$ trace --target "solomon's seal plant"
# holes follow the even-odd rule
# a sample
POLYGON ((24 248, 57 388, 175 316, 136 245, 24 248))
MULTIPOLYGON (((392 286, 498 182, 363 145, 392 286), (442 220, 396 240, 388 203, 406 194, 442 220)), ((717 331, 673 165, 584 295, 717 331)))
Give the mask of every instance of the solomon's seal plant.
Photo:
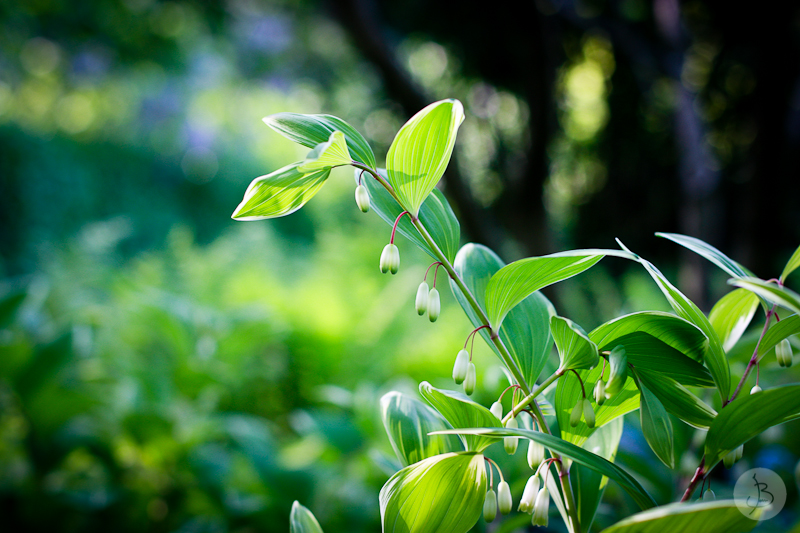
MULTIPOLYGON (((609 533, 675 530, 691 522, 693 530, 709 533, 750 530, 757 523, 739 512, 732 500, 714 500, 712 491, 696 493, 720 461, 729 467, 742 457, 744 443, 770 427, 800 416, 800 384, 762 388, 757 380, 747 395, 742 389, 761 364, 792 365, 791 337, 800 332, 800 295, 784 286, 786 279, 800 264, 800 247, 792 256, 778 279, 761 280, 718 250, 697 239, 677 234, 657 234, 701 255, 727 273, 734 290, 721 299, 707 316, 651 263, 619 243, 620 249, 573 250, 505 263, 491 249, 475 243, 459 247, 459 222, 437 185, 448 163, 465 113, 459 100, 442 100, 423 108, 399 130, 386 156, 386 169, 378 168, 373 151, 362 135, 341 119, 327 115, 276 114, 264 119, 273 130, 310 149, 307 158, 252 181, 232 218, 254 220, 288 215, 311 199, 330 176, 332 167, 353 167, 358 209, 375 213, 392 227, 390 240, 380 255, 380 272, 398 272, 400 260, 395 238, 398 232, 434 259, 414 298, 416 312, 435 322, 441 310, 436 276, 446 276, 455 297, 474 327, 457 353, 451 377, 465 392, 437 389, 425 381, 418 386, 422 401, 393 391, 382 398, 381 412, 388 437, 402 466, 384 485, 379 496, 384 533, 466 533, 482 518, 488 522, 512 511, 516 483, 507 483, 499 467, 483 453, 502 440, 507 453, 515 454, 519 440, 525 441, 530 474, 519 497, 518 512, 530 514, 533 526, 548 527, 551 501, 568 532, 589 532, 607 482, 616 483, 641 510, 607 529, 609 533), (608 256, 637 263, 650 275, 675 313, 644 311, 616 317, 587 333, 580 325, 560 315, 538 290, 582 273, 608 256), (676 468, 673 420, 704 431, 704 443, 698 454, 693 476, 685 481, 679 503, 656 502, 631 473, 614 463, 625 414, 638 410, 643 435, 655 456, 669 468, 676 468), (487 343, 508 371, 511 407, 504 412, 501 395, 489 408, 468 398, 479 384, 472 353, 477 336, 487 343), (766 321, 741 377, 732 376, 728 357, 760 306, 766 321), (542 375, 552 352, 559 361, 553 374, 542 375)), ((298 504, 292 509, 291 528, 296 533, 323 531, 309 510, 298 504)))

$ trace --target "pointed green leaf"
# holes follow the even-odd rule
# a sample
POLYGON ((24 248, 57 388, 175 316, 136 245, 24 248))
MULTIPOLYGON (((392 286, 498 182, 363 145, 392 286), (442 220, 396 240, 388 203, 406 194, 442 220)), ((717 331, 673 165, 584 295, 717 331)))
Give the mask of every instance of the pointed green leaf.
POLYGON ((783 283, 789 275, 800 266, 800 245, 790 258, 785 267, 779 279, 783 283))
POLYGON ((298 167, 298 171, 306 174, 317 171, 350 164, 352 160, 349 154, 344 134, 338 130, 332 133, 327 141, 319 144, 307 155, 303 163, 298 167))
POLYGON ((308 174, 301 173, 297 169, 300 163, 294 163, 265 176, 261 176, 252 181, 246 191, 243 199, 234 211, 232 218, 239 220, 258 220, 284 216, 298 210, 316 194, 330 174, 330 169, 319 170, 308 174))
MULTIPOLYGON (((579 521, 585 531, 590 531, 593 520, 607 484, 608 478, 593 470, 580 464, 574 464, 570 469, 570 477, 575 495, 579 521)), ((623 429, 624 423, 622 418, 618 418, 595 431, 589 439, 583 444, 583 448, 613 463, 617 452, 623 429)))
MULTIPOLYGON (((744 533, 753 529, 759 522, 744 515, 737 507, 733 500, 719 500, 708 502, 684 503, 675 503, 655 508, 635 514, 605 529, 600 533, 644 533, 691 532, 714 533, 744 533)), ((758 509, 759 516, 763 509, 758 509)))
POLYGON ((585 249, 587 250, 573 250, 544 256, 527 258, 516 261, 504 267, 492 276, 486 289, 486 310, 493 329, 498 329, 507 313, 529 295, 542 288, 574 276, 592 267, 607 255, 635 259, 633 254, 614 250, 585 249))
MULTIPOLYGON (((664 406, 642 381, 637 379, 640 392, 640 419, 642 431, 646 441, 659 459, 670 468, 674 468, 675 464, 674 451, 673 430, 671 421, 664 406)), ((638 376, 634 368, 634 376, 638 376)))
POLYGON ((784 318, 779 322, 772 325, 762 339, 758 347, 758 360, 762 358, 783 339, 795 334, 800 334, 800 315, 795 314, 784 318))
MULTIPOLYGON (((550 317, 556 313, 552 305, 540 292, 534 292, 508 313, 499 334, 501 339, 529 385, 534 385, 547 361, 553 343, 550 331, 550 317)), ((504 263, 491 249, 479 244, 469 243, 462 247, 456 256, 453 268, 484 310, 486 287, 492 275, 503 267, 504 263)), ((454 295, 474 326, 484 325, 452 279, 450 283, 454 295)), ((486 329, 482 329, 480 333, 491 348, 500 356, 486 329)))
POLYGON ((394 450, 399 460, 406 466, 427 458, 443 453, 462 451, 461 443, 456 437, 438 436, 429 436, 430 432, 453 427, 444 418, 431 408, 419 401, 394 391, 386 394, 381 398, 381 413, 385 429, 394 450))
POLYGON ((345 136, 350 153, 355 161, 362 163, 371 168, 375 168, 376 164, 375 158, 371 148, 362 135, 351 126, 337 117, 329 115, 316 115, 289 113, 279 113, 265 117, 263 121, 276 132, 291 140, 309 148, 313 148, 321 143, 328 141, 331 134, 335 131, 341 131, 345 136))
MULTIPOLYGON (((572 409, 583 396, 579 380, 572 372, 566 374, 559 379, 556 386, 555 401, 556 414, 563 439, 577 445, 582 445, 593 432, 616 418, 634 410, 639 407, 639 392, 631 378, 627 380, 624 387, 620 392, 604 402, 602 406, 596 405, 592 394, 597 381, 600 377, 604 365, 600 364, 593 369, 577 371, 583 381, 587 397, 592 401, 595 414, 595 428, 589 428, 583 419, 573 428, 570 423, 570 416, 572 409)), ((609 371, 607 367, 605 371, 607 382, 609 371)))
POLYGON ((723 297, 715 304, 709 315, 709 320, 717 333, 723 345, 723 349, 727 352, 736 344, 752 320, 759 303, 759 297, 744 289, 736 289, 723 297))
POLYGON ((395 192, 406 209, 416 216, 423 202, 434 188, 442 176, 450 160, 459 127, 464 118, 463 106, 459 101, 450 99, 433 103, 421 110, 400 129, 387 152, 386 163, 390 182, 395 192))
POLYGON ((697 326, 706 336, 709 342, 704 361, 710 371, 719 392, 722 401, 727 401, 730 391, 730 367, 721 343, 716 332, 708 319, 697 306, 667 280, 665 276, 650 262, 636 255, 638 260, 652 277, 663 293, 672 307, 676 314, 697 326))
POLYGON ((712 408, 678 382, 663 374, 650 372, 634 365, 639 379, 658 399, 668 411, 690 425, 700 428, 708 428, 717 414, 712 408))
POLYGON ((290 533, 323 533, 323 531, 313 514, 305 507, 297 501, 294 501, 291 511, 290 518, 290 533))
POLYGON ((797 293, 785 287, 756 278, 752 278, 733 279, 727 280, 729 284, 746 289, 754 293, 768 301, 791 310, 795 313, 800 314, 800 294, 797 293))
POLYGON ((800 414, 800 383, 763 390, 755 394, 743 394, 720 411, 710 427, 706 439, 705 449, 706 459, 706 468, 710 469, 729 452, 771 427, 800 414))
POLYGON ((486 475, 483 455, 469 452, 443 454, 429 458, 401 470, 389 479, 380 491, 380 503, 383 533, 466 533, 474 526, 481 514, 486 492, 486 475))
POLYGON ((568 457, 576 463, 590 468, 616 482, 631 496, 640 508, 645 509, 653 507, 657 504, 653 499, 634 477, 620 467, 593 453, 552 435, 533 430, 523 429, 497 428, 458 428, 437 432, 443 434, 457 434, 490 436, 496 438, 517 436, 533 440, 553 451, 568 457))
POLYGON ((656 236, 666 238, 673 241, 705 258, 733 277, 743 277, 752 276, 752 273, 714 247, 699 239, 679 234, 671 233, 664 233, 658 232, 656 236))
MULTIPOLYGON (((459 392, 435 388, 429 382, 422 382, 419 387, 420 393, 427 402, 435 409, 454 427, 502 427, 502 423, 486 408, 470 399, 465 395, 459 392)), ((493 443, 491 438, 470 435, 461 437, 463 443, 467 450, 480 452, 493 443)))
POLYGON ((552 316, 550 322, 551 332, 557 346, 560 359, 559 370, 588 369, 596 366, 599 360, 597 347, 588 337, 582 328, 570 320, 559 316, 552 316))
MULTIPOLYGON (((438 189, 434 189, 424 202, 419 212, 419 218, 439 248, 450 261, 454 261, 460 242, 460 225, 448 202, 443 194, 438 189)), ((357 184, 360 178, 362 183, 369 191, 371 208, 388 224, 392 226, 397 218, 403 210, 387 190, 375 179, 366 172, 360 177, 361 171, 356 168, 355 177, 357 184)), ((399 233, 410 240, 429 255, 436 260, 437 256, 412 223, 409 217, 405 216, 401 219, 397 229, 399 233)), ((385 169, 378 169, 379 174, 386 179, 387 175, 385 169)))
POLYGON ((652 311, 645 311, 619 317, 600 326, 590 333, 589 337, 601 351, 609 351, 619 344, 625 346, 628 362, 638 369, 662 373, 686 385, 704 387, 715 386, 708 370, 696 361, 702 361, 707 342, 705 335, 693 324, 672 314, 652 311))

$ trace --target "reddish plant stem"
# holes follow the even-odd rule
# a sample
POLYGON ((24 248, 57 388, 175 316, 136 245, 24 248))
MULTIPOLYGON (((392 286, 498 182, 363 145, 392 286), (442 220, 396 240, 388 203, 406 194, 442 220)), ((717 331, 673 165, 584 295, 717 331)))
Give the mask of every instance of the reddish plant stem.
POLYGON ((402 217, 407 214, 410 216, 412 215, 407 211, 403 211, 397 218, 393 226, 393 227, 390 240, 390 244, 393 244, 397 227, 402 217))
POLYGON ((698 482, 703 479, 706 473, 704 469, 705 463, 705 455, 701 461, 684 494, 680 501, 683 502, 688 501, 694 491, 696 487, 698 482))
POLYGON ((570 369, 575 375, 578 379, 580 383, 582 391, 583 398, 586 399, 586 396, 585 389, 583 381, 580 376, 575 369, 570 369))
POLYGON ((758 363, 758 355, 760 344, 764 337, 769 327, 772 316, 775 314, 775 305, 767 312, 764 327, 755 348, 754 352, 749 361, 744 373, 731 398, 723 403, 723 408, 734 400, 738 396, 752 369, 752 367, 758 363))

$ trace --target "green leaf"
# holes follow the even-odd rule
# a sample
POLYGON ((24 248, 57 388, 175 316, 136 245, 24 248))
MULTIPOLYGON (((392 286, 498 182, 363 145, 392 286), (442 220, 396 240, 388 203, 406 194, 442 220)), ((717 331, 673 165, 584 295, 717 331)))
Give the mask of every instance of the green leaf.
MULTIPOLYGON (((590 531, 593 520, 607 484, 608 478, 593 470, 580 464, 574 464, 570 469, 570 478, 575 496, 579 522, 585 531, 590 531)), ((590 438, 583 444, 583 448, 613 463, 617 452, 623 429, 624 423, 622 418, 618 418, 610 423, 605 425, 594 432, 590 438)))
MULTIPOLYGON (((439 190, 434 189, 424 202, 419 212, 419 218, 439 248, 450 261, 454 261, 460 242, 460 227, 457 219, 444 195, 439 190)), ((403 210, 387 190, 375 179, 364 172, 361 182, 369 191, 371 208, 388 224, 392 226, 397 218, 403 210)), ((398 225, 398 232, 410 240, 434 259, 438 259, 436 254, 423 238, 411 221, 409 217, 403 217, 398 225)), ((355 177, 357 184, 361 171, 356 169, 355 177)), ((378 169, 379 174, 386 178, 386 170, 378 169)))
POLYGON ((402 469, 389 479, 380 492, 380 503, 383 533, 465 533, 472 528, 480 516, 486 492, 486 475, 483 455, 469 452, 438 455, 402 469))
MULTIPOLYGON (((634 410, 639 407, 639 392, 632 379, 627 379, 624 388, 610 399, 606 399, 601 407, 593 403, 593 407, 595 411, 595 428, 589 428, 582 419, 575 428, 570 425, 570 415, 573 407, 583 396, 578 379, 571 372, 559 378, 556 388, 555 399, 556 415, 563 439, 577 445, 582 445, 593 432, 616 418, 634 410)), ((587 397, 593 400, 593 392, 595 385, 603 370, 603 365, 601 364, 593 369, 577 371, 583 381, 587 397)), ((608 370, 606 370, 606 381, 608 378, 608 370)))
POLYGON ((381 413, 385 429, 394 450, 399 460, 406 466, 427 458, 443 453, 462 451, 461 443, 456 437, 434 436, 429 436, 430 432, 453 427, 444 418, 431 408, 419 401, 404 395, 399 392, 393 391, 384 395, 381 399, 381 413))
POLYGON ((800 245, 790 258, 785 267, 779 279, 783 283, 789 275, 800 266, 800 245))
MULTIPOLYGON (((669 532, 736 533, 744 533, 753 529, 759 522, 744 515, 737 507, 733 500, 719 500, 708 502, 684 503, 675 503, 655 508, 635 514, 605 529, 600 533, 665 533, 669 532)), ((759 508, 758 515, 763 511, 759 508)))
POLYGON ((800 314, 800 294, 797 293, 785 287, 756 278, 744 278, 742 279, 732 279, 728 280, 729 284, 746 289, 771 302, 791 310, 795 313, 800 314))
MULTIPOLYGON (((663 405, 640 379, 637 384, 640 390, 640 419, 642 431, 646 441, 659 459, 671 469, 675 467, 673 432, 672 423, 663 405)), ((634 368, 634 376, 638 377, 634 368)))
POLYGON ((696 361, 702 361, 707 344, 707 338, 695 325, 677 316, 667 313, 652 311, 645 311, 619 317, 600 326, 590 333, 589 337, 601 351, 608 351, 620 344, 625 346, 628 362, 638 369, 663 373, 683 384, 691 386, 708 387, 715 385, 707 369, 696 361))
POLYGON ((496 438, 517 436, 534 440, 552 451, 567 456, 576 463, 590 468, 616 482, 630 495, 640 508, 647 509, 655 506, 656 502, 652 498, 633 476, 620 467, 597 455, 552 435, 533 430, 502 428, 465 428, 441 431, 436 433, 447 434, 458 434, 490 436, 496 438))
POLYGON ((752 320, 759 303, 759 298, 751 292, 744 289, 736 289, 723 297, 715 304, 709 315, 709 320, 717 333, 723 345, 723 349, 727 352, 736 344, 752 320))
POLYGON ((690 425, 700 428, 708 428, 717 414, 712 408, 678 382, 663 374, 650 372, 636 366, 636 373, 640 380, 658 399, 668 411, 690 425))
POLYGON ((585 249, 587 250, 573 250, 544 256, 521 259, 502 268, 492 276, 486 289, 486 310, 493 329, 498 329, 509 311, 531 294, 542 288, 574 276, 592 267, 607 255, 635 259, 634 254, 613 250, 585 249))
POLYGON ((758 347, 758 360, 762 358, 782 340, 792 335, 800 333, 800 315, 795 314, 784 318, 779 322, 772 325, 762 339, 758 347))
POLYGON ((557 346, 560 359, 559 371, 586 369, 592 368, 598 364, 599 359, 597 346, 590 340, 582 328, 570 320, 559 316, 552 316, 550 322, 551 332, 557 346))
POLYGON ((763 390, 755 394, 743 394, 720 411, 709 429, 706 439, 705 450, 707 471, 711 468, 729 452, 771 427, 800 414, 800 384, 795 384, 763 390))
MULTIPOLYGON (((502 423, 486 408, 470 399, 465 395, 459 392, 435 388, 429 382, 422 382, 419 387, 420 393, 427 402, 435 409, 454 427, 502 427, 502 423)), ((461 437, 464 447, 469 451, 481 452, 494 442, 491 438, 470 435, 461 437)))
POLYGON ((334 131, 341 131, 345 136, 349 152, 355 161, 362 163, 371 168, 375 168, 376 164, 375 158, 371 148, 362 135, 350 125, 337 117, 329 115, 314 115, 290 113, 279 113, 265 117, 263 121, 276 132, 291 140, 309 148, 313 148, 321 143, 326 142, 334 131))
POLYGON ((404 207, 415 216, 423 202, 434 188, 442 176, 450 160, 458 129, 464 118, 463 106, 458 100, 448 99, 431 104, 414 115, 398 132, 387 153, 386 162, 390 182, 404 207))
MULTIPOLYGON (((535 383, 546 363, 553 344, 550 329, 550 317, 556 313, 552 305, 540 292, 534 292, 509 312, 498 334, 529 385, 535 383)), ((492 275, 503 267, 505 263, 490 249, 480 244, 468 243, 458 253, 453 264, 456 272, 473 295, 481 307, 485 309, 485 299, 486 287, 492 275)), ((474 326, 484 325, 452 279, 450 283, 454 295, 474 326)), ((491 348, 500 356, 486 329, 482 329, 480 333, 491 348)))
POLYGON ((313 513, 297 501, 294 501, 291 511, 290 518, 290 533, 324 533, 313 513))
POLYGON ((319 144, 307 155, 305 161, 298 167, 298 171, 306 174, 320 170, 329 169, 338 166, 348 165, 352 162, 343 133, 339 131, 332 132, 327 141, 319 144))
MULTIPOLYGON (((697 306, 667 280, 665 276, 650 262, 636 255, 637 262, 641 263, 657 284, 669 302, 676 314, 697 326, 706 336, 709 342, 704 360, 711 373, 722 400, 726 401, 730 392, 730 368, 719 338, 716 332, 708 319, 697 306)), ((621 242, 619 244, 624 247, 621 242)))
POLYGON ((298 166, 302 163, 294 163, 265 176, 254 179, 247 189, 241 202, 234 211, 232 218, 239 220, 258 220, 284 216, 298 210, 316 194, 330 174, 330 169, 325 169, 306 174, 298 171, 298 166))
POLYGON ((699 239, 679 234, 671 233, 664 233, 658 232, 656 236, 662 237, 673 241, 705 258, 733 277, 745 277, 752 276, 752 273, 714 247, 699 239))

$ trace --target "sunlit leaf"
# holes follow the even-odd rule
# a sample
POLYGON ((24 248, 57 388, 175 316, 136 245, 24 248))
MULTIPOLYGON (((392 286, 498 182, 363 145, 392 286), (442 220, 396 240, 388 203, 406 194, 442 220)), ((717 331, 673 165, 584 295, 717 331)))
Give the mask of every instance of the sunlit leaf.
MULTIPOLYGON (((636 255, 636 260, 641 263, 659 287, 676 313, 681 317, 696 325, 706 336, 709 342, 704 361, 711 373, 722 400, 727 401, 730 391, 730 367, 721 343, 716 332, 708 319, 697 306, 667 280, 665 276, 650 262, 636 255)), ((624 247, 620 241, 620 245, 624 247)))
POLYGON ((709 428, 705 444, 706 466, 709 470, 729 452, 771 427, 800 414, 800 383, 763 390, 755 394, 743 394, 721 410, 709 428))
MULTIPOLYGON (((580 383, 576 376, 571 372, 558 379, 555 395, 555 408, 562 439, 581 446, 595 430, 603 426, 616 418, 634 410, 639 407, 639 392, 632 379, 627 379, 623 389, 611 398, 605 400, 602 406, 598 406, 592 401, 595 414, 595 428, 589 428, 583 419, 573 428, 570 423, 570 416, 572 409, 577 402, 583 398, 580 383)), ((592 393, 596 383, 603 371, 603 365, 599 364, 594 369, 577 371, 583 381, 587 398, 593 400, 592 393)), ((606 381, 608 380, 609 369, 605 369, 606 381)))
POLYGON ((395 391, 385 394, 381 399, 381 413, 385 429, 393 448, 401 462, 406 466, 439 454, 460 451, 464 450, 458 438, 440 435, 430 436, 430 432, 453 427, 444 418, 435 411, 421 402, 395 391))
MULTIPOLYGON (((427 402, 435 409, 454 427, 502 427, 502 423, 486 408, 470 399, 465 395, 459 392, 435 388, 427 382, 422 382, 419 387, 420 393, 427 402)), ((480 452, 493 443, 491 438, 472 435, 460 436, 467 450, 480 452)))
POLYGON ((539 431, 523 429, 497 428, 458 428, 439 432, 445 434, 449 433, 471 435, 489 435, 496 438, 516 436, 530 439, 540 443, 548 449, 568 457, 577 463, 590 468, 616 482, 630 495, 640 508, 647 509, 655 506, 656 502, 652 498, 634 477, 620 467, 593 453, 557 437, 539 431))
POLYGON ((770 327, 758 346, 758 357, 759 361, 763 357, 782 340, 792 335, 800 334, 800 315, 795 314, 784 318, 770 327))
POLYGON ((380 503, 383 533, 465 533, 472 528, 480 516, 486 492, 486 474, 483 455, 469 452, 443 454, 429 458, 401 470, 389 479, 380 491, 380 503))
POLYGON ((797 293, 785 287, 756 278, 744 278, 740 279, 731 279, 727 282, 732 285, 746 289, 754 293, 768 301, 791 310, 796 314, 800 314, 800 294, 797 293))
POLYGON ((727 294, 716 303, 709 314, 709 320, 717 333, 723 345, 723 349, 727 352, 736 344, 752 320, 759 303, 759 298, 751 292, 744 289, 737 289, 727 294))
POLYGON ((290 518, 290 533, 324 533, 313 513, 297 501, 294 501, 291 511, 290 518))
POLYGON ((263 121, 276 132, 291 140, 309 148, 313 148, 321 143, 326 142, 334 131, 341 131, 345 136, 348 148, 353 159, 371 168, 375 168, 376 164, 375 158, 371 148, 363 136, 348 124, 337 117, 329 115, 316 115, 289 113, 279 113, 265 117, 263 121))
MULTIPOLYGON (((549 325, 551 316, 555 314, 552 304, 540 292, 534 292, 509 312, 498 334, 529 385, 535 383, 546 363, 552 347, 552 339, 549 325)), ((486 287, 492 275, 503 267, 504 263, 491 249, 479 244, 469 243, 462 247, 456 256, 453 267, 484 310, 486 287)), ((451 279, 451 288, 456 298, 475 327, 483 325, 456 284, 451 279)), ((499 352, 490 339, 487 331, 484 329, 479 332, 499 357, 499 352)))
POLYGON ((779 279, 783 283, 789 275, 800 266, 800 245, 792 255, 786 265, 779 279))
POLYGON ((570 320, 559 316, 552 316, 550 322, 552 334, 558 349, 560 360, 559 370, 588 369, 596 366, 599 360, 597 347, 588 337, 584 330, 570 320))
MULTIPOLYGON (((600 533, 665 533, 670 532, 701 533, 744 533, 753 529, 759 522, 744 515, 733 500, 716 500, 718 501, 687 503, 675 503, 647 510, 628 517, 605 529, 600 533)), ((761 515, 762 509, 758 509, 757 514, 761 515)))
POLYGON ((743 277, 752 276, 752 273, 735 261, 714 247, 699 239, 679 234, 671 233, 664 233, 658 232, 656 236, 666 238, 675 242, 700 255, 716 265, 731 276, 736 277, 743 277))
POLYGON ((246 191, 243 199, 234 211, 232 218, 239 220, 258 220, 284 216, 298 210, 316 194, 330 174, 330 169, 325 169, 306 174, 298 171, 299 163, 294 163, 265 176, 261 176, 252 181, 246 191))
MULTIPOLYGON (((570 479, 574 490, 579 522, 585 531, 590 531, 592 522, 608 481, 608 478, 585 466, 575 463, 570 469, 570 479)), ((613 463, 615 458, 621 437, 624 423, 622 418, 618 418, 595 431, 582 447, 587 450, 613 463)))
POLYGON ((631 314, 616 318, 598 327, 589 334, 589 338, 596 343, 600 351, 609 351, 619 344, 625 346, 628 362, 635 367, 644 370, 662 373, 685 385, 705 387, 715 386, 708 369, 696 361, 702 361, 707 342, 706 336, 693 324, 672 314, 653 311, 646 311, 631 314))
POLYGON ((668 411, 690 425, 700 428, 708 428, 717 414, 711 407, 676 381, 660 373, 652 373, 637 367, 636 371, 640 380, 659 400, 668 411))
POLYGON ((587 250, 574 250, 538 257, 532 257, 516 261, 502 268, 492 276, 486 288, 486 310, 493 329, 499 328, 508 312, 532 293, 540 289, 576 275, 592 267, 607 255, 635 259, 633 254, 616 250, 585 249, 587 250))
POLYGON ((464 118, 463 105, 457 100, 448 99, 433 103, 418 112, 399 130, 390 147, 386 157, 386 163, 390 183, 406 209, 416 216, 420 207, 442 176, 450 160, 458 129, 464 118))
POLYGON ((352 163, 343 132, 336 131, 332 133, 327 141, 319 144, 315 147, 309 153, 303 163, 298 167, 298 171, 306 174, 321 170, 327 169, 352 163))
MULTIPOLYGON (((661 461, 670 468, 675 467, 673 430, 671 421, 664 406, 642 381, 638 379, 638 386, 640 390, 640 421, 643 434, 647 443, 661 461)), ((634 368, 634 375, 637 375, 634 368)))
MULTIPOLYGON (((460 242, 460 225, 448 202, 445 197, 438 189, 434 189, 430 195, 426 198, 419 212, 419 218, 439 248, 450 261, 454 261, 460 242)), ((371 208, 388 224, 392 226, 397 218, 403 210, 387 190, 374 178, 366 172, 361 177, 361 171, 356 168, 355 175, 356 182, 360 181, 369 191, 371 208)), ((404 216, 398 225, 397 232, 407 238, 433 258, 437 259, 435 252, 427 243, 413 224, 408 216, 404 216)), ((380 175, 387 179, 386 170, 378 169, 380 175)))

